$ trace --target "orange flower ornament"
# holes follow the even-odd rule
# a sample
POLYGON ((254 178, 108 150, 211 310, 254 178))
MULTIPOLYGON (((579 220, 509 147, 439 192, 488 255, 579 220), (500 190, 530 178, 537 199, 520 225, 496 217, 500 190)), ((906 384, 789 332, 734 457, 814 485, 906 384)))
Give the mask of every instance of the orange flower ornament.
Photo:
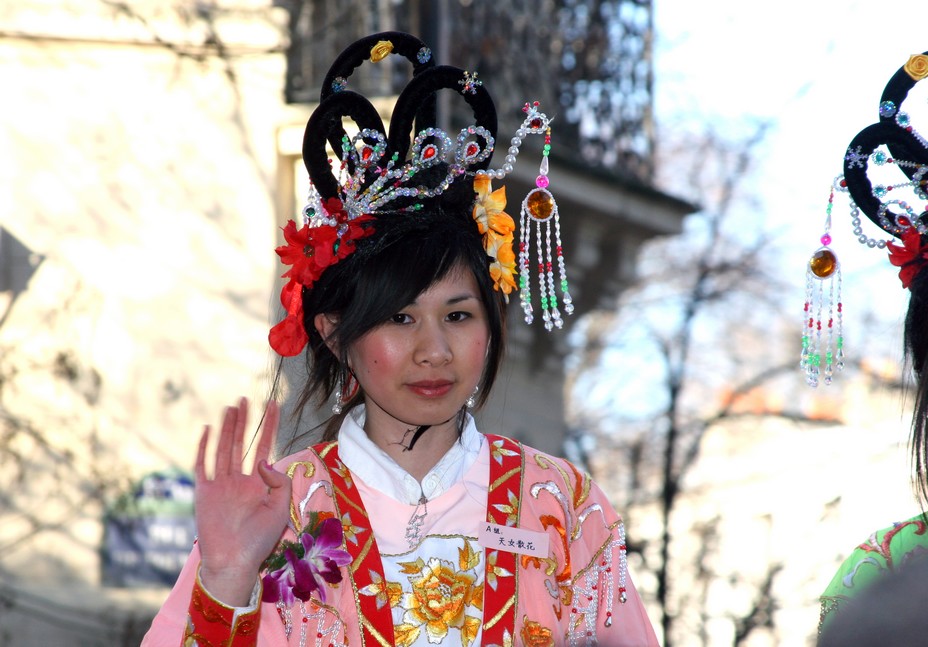
POLYGON ((515 256, 512 245, 515 226, 513 219, 504 211, 506 204, 505 186, 493 191, 489 176, 481 173, 474 178, 474 189, 477 196, 473 210, 473 217, 477 224, 479 232, 484 235, 484 244, 487 254, 494 260, 489 267, 495 290, 503 292, 505 300, 508 304, 508 296, 516 287, 515 256))

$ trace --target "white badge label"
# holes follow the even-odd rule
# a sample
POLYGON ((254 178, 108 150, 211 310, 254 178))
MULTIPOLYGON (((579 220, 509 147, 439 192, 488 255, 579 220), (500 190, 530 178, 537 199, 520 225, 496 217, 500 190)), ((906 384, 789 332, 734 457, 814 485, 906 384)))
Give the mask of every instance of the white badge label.
POLYGON ((519 554, 531 555, 538 557, 548 557, 549 537, 548 533, 522 529, 485 522, 480 527, 478 534, 478 543, 488 549, 497 549, 519 554))

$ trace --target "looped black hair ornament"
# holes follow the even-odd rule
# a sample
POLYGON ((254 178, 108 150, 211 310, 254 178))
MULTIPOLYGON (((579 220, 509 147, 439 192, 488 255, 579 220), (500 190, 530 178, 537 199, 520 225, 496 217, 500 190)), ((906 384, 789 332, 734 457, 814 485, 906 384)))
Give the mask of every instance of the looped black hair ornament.
POLYGON ((825 234, 821 237, 822 246, 810 260, 807 278, 801 365, 811 386, 818 386, 820 377, 829 385, 834 371, 844 367, 840 265, 829 247, 832 203, 835 191, 849 194, 851 222, 857 240, 869 248, 888 249, 890 263, 900 268, 899 274, 903 288, 908 289, 928 260, 928 246, 924 243, 928 228, 928 214, 925 203, 928 199, 928 141, 914 127, 908 114, 902 110, 902 104, 915 84, 928 76, 928 52, 912 56, 891 78, 884 89, 878 108, 878 121, 861 130, 852 140, 844 156, 843 174, 834 180, 827 210, 825 234), (902 241, 901 246, 887 240, 869 237, 862 229, 861 212, 882 230, 902 241), (824 280, 830 280, 829 309, 837 302, 837 314, 823 316, 824 280), (919 207, 911 203, 913 199, 922 203, 919 207), (820 281, 817 291, 814 285, 815 278, 820 281), (911 198, 903 194, 911 191, 911 198), (892 179, 892 168, 897 179, 892 179))
POLYGON ((303 158, 310 177, 310 192, 300 228, 291 220, 283 230, 287 244, 276 249, 283 263, 292 267, 282 276, 289 279, 280 296, 288 316, 270 330, 270 345, 284 357, 300 354, 308 339, 303 328, 302 290, 311 288, 327 269, 351 255, 377 227, 395 226, 396 218, 379 218, 382 213, 400 214, 417 211, 436 201, 460 199, 453 187, 468 182, 474 189, 470 196, 475 224, 483 238, 494 286, 507 302, 510 292, 518 288, 527 323, 533 320, 528 267, 533 227, 538 246, 538 274, 544 323, 547 330, 564 325, 555 291, 553 264, 556 256, 564 311, 569 314, 574 310, 567 287, 556 202, 547 188, 551 119, 542 112, 537 102, 525 105, 526 118, 512 139, 503 166, 494 170, 489 167, 495 144, 497 121, 495 106, 477 74, 449 66, 436 66, 430 51, 418 38, 398 32, 384 32, 356 41, 338 57, 324 80, 320 103, 308 121, 303 140, 303 158), (376 109, 366 98, 349 89, 349 77, 364 61, 379 62, 391 54, 403 56, 413 64, 413 75, 394 105, 388 133, 376 109), (542 163, 536 186, 522 204, 522 227, 519 257, 520 278, 517 286, 516 258, 513 249, 514 223, 506 211, 505 188, 492 190, 491 181, 511 174, 523 139, 532 134, 546 135, 542 163), (435 96, 441 90, 453 90, 470 106, 476 121, 453 136, 436 127, 435 96), (350 137, 343 126, 344 117, 354 121, 358 132, 350 137), (327 142, 340 158, 333 169, 326 147, 327 142), (552 231, 557 251, 552 253, 552 231))

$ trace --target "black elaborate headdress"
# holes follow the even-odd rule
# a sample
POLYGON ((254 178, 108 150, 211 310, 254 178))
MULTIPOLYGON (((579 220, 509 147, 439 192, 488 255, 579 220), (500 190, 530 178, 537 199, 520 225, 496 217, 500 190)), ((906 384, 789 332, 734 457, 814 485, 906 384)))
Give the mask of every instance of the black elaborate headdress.
POLYGON ((550 119, 540 111, 537 103, 524 105, 525 119, 511 141, 503 166, 493 171, 489 166, 496 142, 497 118, 494 103, 476 73, 434 63, 431 51, 419 39, 401 32, 382 32, 354 42, 335 60, 323 83, 319 104, 308 120, 303 141, 303 159, 310 177, 310 193, 300 226, 291 220, 283 230, 287 244, 276 249, 283 263, 292 266, 283 276, 289 280, 280 296, 288 316, 272 328, 269 338, 272 347, 283 356, 300 354, 308 338, 303 327, 302 297, 329 267, 374 245, 375 232, 403 225, 405 215, 438 209, 444 201, 472 206, 474 225, 482 236, 494 287, 508 300, 508 294, 518 288, 527 322, 533 320, 527 272, 532 223, 537 223, 539 289, 546 328, 561 327, 562 321, 555 292, 554 263, 558 265, 564 311, 573 312, 561 252, 556 203, 547 188, 547 156, 550 149, 550 119), (503 178, 512 171, 523 138, 531 134, 545 135, 544 155, 536 186, 523 201, 518 286, 513 238, 515 223, 505 211, 505 189, 491 190, 490 180, 503 178), (390 55, 400 55, 413 64, 412 78, 396 99, 388 130, 371 102, 348 86, 352 73, 366 61, 378 62, 390 55), (436 93, 453 89, 472 108, 474 122, 453 136, 436 127, 436 93), (344 121, 354 122, 358 132, 349 136, 344 121), (550 248, 552 223, 557 245, 555 255, 550 248), (333 164, 326 145, 335 152, 339 160, 333 164))
POLYGON ((859 242, 871 248, 890 249, 889 261, 900 269, 899 275, 904 288, 908 288, 928 260, 928 191, 928 140, 915 129, 907 112, 903 110, 903 103, 916 83, 928 76, 928 52, 911 56, 894 74, 884 88, 878 107, 878 120, 860 131, 851 141, 844 155, 843 173, 834 179, 826 212, 825 231, 821 238, 822 247, 813 255, 808 266, 801 365, 811 386, 817 386, 820 380, 830 384, 834 371, 843 368, 844 349, 842 329, 843 307, 840 294, 840 264, 830 246, 831 214, 835 192, 849 194, 853 231, 859 242), (902 241, 902 245, 892 243, 890 239, 873 238, 864 233, 861 213, 888 234, 902 241), (826 297, 825 282, 829 285, 826 297))

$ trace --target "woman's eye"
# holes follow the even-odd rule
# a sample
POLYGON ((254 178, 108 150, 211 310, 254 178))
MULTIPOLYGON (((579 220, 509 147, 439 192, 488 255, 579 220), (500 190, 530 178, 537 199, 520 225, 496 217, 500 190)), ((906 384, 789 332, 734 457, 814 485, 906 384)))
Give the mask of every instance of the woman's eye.
POLYGON ((453 322, 457 322, 465 320, 471 317, 471 313, 460 311, 456 311, 448 314, 448 320, 453 322))
POLYGON ((390 322, 396 324, 402 324, 409 323, 412 319, 406 314, 402 313, 398 313, 391 316, 390 322))

